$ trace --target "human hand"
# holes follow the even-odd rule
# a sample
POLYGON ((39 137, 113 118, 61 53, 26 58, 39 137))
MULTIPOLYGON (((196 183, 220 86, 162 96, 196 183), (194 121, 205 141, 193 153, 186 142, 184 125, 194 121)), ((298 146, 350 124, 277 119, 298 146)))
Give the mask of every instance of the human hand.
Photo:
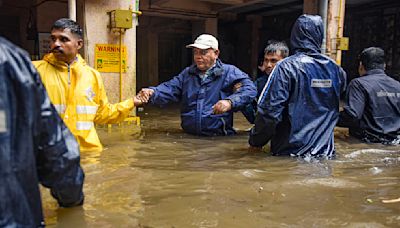
POLYGON ((154 94, 154 90, 152 89, 146 88, 142 88, 137 95, 138 98, 144 103, 148 103, 149 100, 152 95, 154 94))
POLYGON ((232 102, 229 100, 219 100, 213 107, 213 113, 216 114, 221 114, 231 110, 232 108, 232 102))
POLYGON ((257 153, 262 152, 262 147, 258 147, 252 146, 250 145, 248 148, 248 152, 251 153, 257 153))
POLYGON ((241 88, 242 84, 242 83, 239 82, 239 83, 234 84, 233 89, 234 94, 236 92, 241 88))
POLYGON ((142 106, 145 102, 137 95, 133 97, 134 105, 136 107, 142 106))

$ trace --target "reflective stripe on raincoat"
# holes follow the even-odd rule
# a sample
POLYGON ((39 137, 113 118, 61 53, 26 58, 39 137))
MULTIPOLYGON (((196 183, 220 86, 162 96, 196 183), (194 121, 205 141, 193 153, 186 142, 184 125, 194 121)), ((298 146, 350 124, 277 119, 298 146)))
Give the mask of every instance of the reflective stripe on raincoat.
POLYGON ((346 84, 346 75, 342 68, 331 59, 320 53, 323 36, 323 27, 322 20, 319 16, 301 15, 294 25, 291 35, 291 46, 294 54, 278 63, 271 74, 258 103, 258 111, 255 122, 255 126, 251 132, 249 143, 253 146, 263 146, 271 139, 271 152, 276 155, 313 156, 318 157, 323 156, 330 157, 334 156, 334 138, 333 131, 339 115, 339 106, 340 94, 344 91, 346 84))
POLYGON ((101 151, 102 147, 95 128, 94 123, 100 124, 117 123, 124 120, 127 117, 134 106, 133 99, 129 99, 125 101, 115 104, 110 104, 106 95, 105 89, 99 72, 87 65, 85 61, 78 55, 76 61, 69 65, 63 62, 57 61, 53 54, 47 54, 42 61, 33 61, 41 77, 52 102, 60 115, 68 127, 77 139, 80 145, 81 151, 101 151))

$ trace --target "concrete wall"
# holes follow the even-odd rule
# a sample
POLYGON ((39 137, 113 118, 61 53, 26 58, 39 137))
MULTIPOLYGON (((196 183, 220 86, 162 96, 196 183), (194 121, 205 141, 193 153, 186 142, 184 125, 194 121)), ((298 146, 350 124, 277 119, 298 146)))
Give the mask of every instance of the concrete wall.
MULTIPOLYGON (((85 0, 84 7, 84 21, 86 42, 85 43, 85 53, 86 61, 92 66, 94 66, 94 52, 96 44, 119 44, 119 36, 109 31, 107 26, 109 23, 109 17, 107 13, 108 12, 115 9, 129 9, 130 5, 134 1, 116 0, 111 1, 107 0, 85 0)), ((127 64, 127 72, 123 74, 123 87, 122 100, 127 99, 135 95, 136 91, 136 28, 134 27, 125 32, 123 39, 123 43, 127 48, 128 57, 127 64)), ((103 78, 109 100, 114 103, 119 101, 119 73, 102 73, 103 78)))

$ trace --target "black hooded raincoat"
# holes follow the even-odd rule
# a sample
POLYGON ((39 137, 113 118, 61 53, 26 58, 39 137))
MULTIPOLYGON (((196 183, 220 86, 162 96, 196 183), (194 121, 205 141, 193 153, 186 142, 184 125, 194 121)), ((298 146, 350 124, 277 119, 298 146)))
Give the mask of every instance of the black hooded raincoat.
POLYGON ((0 227, 39 227, 44 226, 38 182, 51 189, 51 193, 57 200, 60 206, 68 207, 83 204, 83 186, 84 174, 80 166, 79 147, 74 137, 65 126, 53 107, 37 74, 26 53, 0 36, 0 184, 0 227))

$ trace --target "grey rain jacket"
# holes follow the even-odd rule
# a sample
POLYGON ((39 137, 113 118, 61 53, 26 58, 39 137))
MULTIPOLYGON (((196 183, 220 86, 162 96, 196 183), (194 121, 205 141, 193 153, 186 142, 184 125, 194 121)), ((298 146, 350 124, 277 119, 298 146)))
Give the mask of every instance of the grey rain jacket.
POLYGON ((258 102, 258 108, 254 127, 250 133, 249 145, 258 147, 263 146, 271 140, 271 152, 276 155, 309 156, 330 158, 335 154, 333 131, 339 115, 339 104, 340 94, 344 91, 346 84, 346 75, 342 68, 329 58, 321 53, 320 49, 323 38, 323 24, 320 16, 302 15, 296 21, 291 33, 291 46, 293 55, 279 62, 273 71, 258 102))
POLYGON ((384 70, 380 69, 375 69, 367 71, 366 75, 353 79, 349 84, 347 91, 344 109, 340 114, 338 126, 350 128, 350 134, 367 142, 379 142, 393 144, 400 141, 400 82, 399 82, 385 74, 384 70))
POLYGON ((79 147, 74 137, 66 127, 51 104, 38 75, 26 53, 0 36, 0 184, 0 227, 40 227, 44 226, 40 194, 38 182, 51 189, 51 193, 57 200, 60 206, 67 207, 83 204, 83 194, 82 190, 84 178, 84 174, 80 166, 79 147))

